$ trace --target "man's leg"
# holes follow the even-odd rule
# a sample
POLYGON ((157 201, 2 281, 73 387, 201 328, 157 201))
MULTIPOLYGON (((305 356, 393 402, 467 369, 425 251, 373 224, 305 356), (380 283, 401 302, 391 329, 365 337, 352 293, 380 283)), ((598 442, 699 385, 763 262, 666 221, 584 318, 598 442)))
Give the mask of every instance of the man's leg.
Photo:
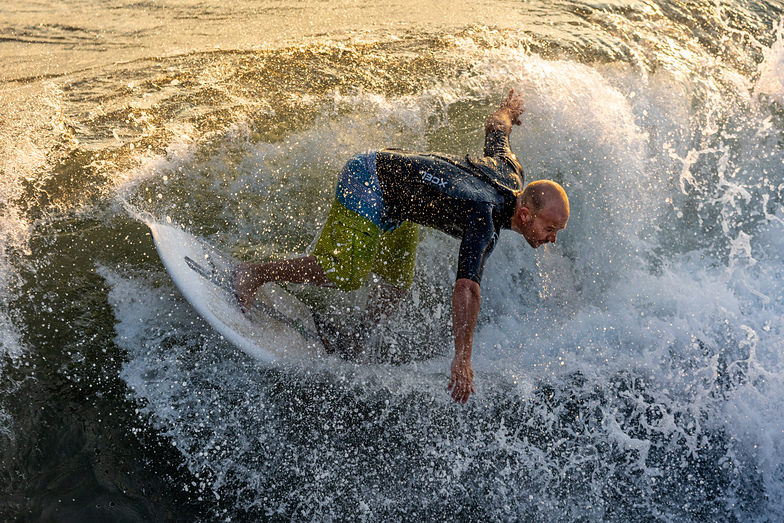
POLYGON ((252 306, 257 288, 267 282, 283 282, 335 287, 347 291, 359 288, 370 270, 378 248, 381 234, 379 228, 356 213, 348 210, 336 200, 333 205, 312 254, 308 256, 264 263, 247 263, 239 266, 234 279, 235 293, 242 308, 246 311, 252 306))
POLYGON ((400 302, 408 292, 409 288, 395 286, 382 281, 371 285, 366 306, 362 316, 362 323, 369 328, 376 326, 388 318, 400 302))
POLYGON ((408 289, 395 286, 382 281, 371 283, 366 305, 360 318, 359 324, 341 348, 341 352, 352 360, 359 363, 369 363, 371 359, 368 342, 373 331, 392 314, 400 301, 407 294, 408 289))
POLYGON ((303 257, 263 263, 249 263, 241 264, 237 269, 234 279, 235 294, 242 310, 247 311, 252 307, 258 287, 269 282, 284 282, 328 286, 333 286, 313 255, 303 257))
MULTIPOLYGON (((399 303, 405 296, 412 285, 418 239, 418 228, 414 223, 406 222, 392 232, 386 234, 381 237, 378 253, 372 272, 378 276, 380 281, 372 283, 366 306, 362 316, 359 336, 367 338, 374 329, 391 315, 399 303)), ((361 344, 367 340, 363 339, 361 344)))

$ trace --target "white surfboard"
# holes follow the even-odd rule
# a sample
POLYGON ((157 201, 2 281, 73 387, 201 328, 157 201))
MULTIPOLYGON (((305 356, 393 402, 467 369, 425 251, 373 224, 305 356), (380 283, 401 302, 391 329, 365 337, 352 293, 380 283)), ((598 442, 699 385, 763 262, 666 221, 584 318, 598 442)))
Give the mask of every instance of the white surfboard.
POLYGON ((248 354, 264 362, 270 363, 282 360, 294 360, 306 357, 327 355, 308 307, 277 285, 267 284, 259 288, 252 310, 242 314, 233 292, 233 273, 238 261, 185 231, 174 226, 158 223, 147 223, 152 233, 159 256, 175 284, 185 298, 206 321, 229 341, 248 354))

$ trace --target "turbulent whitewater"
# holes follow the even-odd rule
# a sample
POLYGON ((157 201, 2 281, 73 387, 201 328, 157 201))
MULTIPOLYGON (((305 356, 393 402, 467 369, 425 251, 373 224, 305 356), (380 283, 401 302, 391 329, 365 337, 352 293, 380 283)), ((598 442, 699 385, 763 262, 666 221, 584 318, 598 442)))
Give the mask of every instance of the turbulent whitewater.
MULTIPOLYGON (((23 521, 571 521, 779 522, 784 516, 784 4, 770 1, 485 2, 447 9, 437 1, 378 5, 334 0, 321 3, 169 0, 95 5, 87 0, 11 2, 0 7, 0 51, 7 66, 0 75, 0 518, 23 521), (333 357, 269 366, 250 358, 211 329, 180 295, 161 264, 143 219, 150 216, 176 224, 244 260, 266 260, 305 252, 326 218, 341 167, 354 153, 386 146, 459 154, 481 152, 484 120, 511 87, 524 93, 527 109, 510 142, 529 180, 552 177, 568 190, 573 214, 556 245, 534 251, 512 233, 502 235, 485 271, 474 353, 477 393, 466 406, 452 404, 446 388, 451 350, 451 293, 456 267, 457 241, 423 228, 414 287, 377 340, 375 363, 360 366, 333 357)), ((329 307, 350 322, 364 298, 362 291, 344 297, 292 285, 287 289, 315 307, 329 307)))

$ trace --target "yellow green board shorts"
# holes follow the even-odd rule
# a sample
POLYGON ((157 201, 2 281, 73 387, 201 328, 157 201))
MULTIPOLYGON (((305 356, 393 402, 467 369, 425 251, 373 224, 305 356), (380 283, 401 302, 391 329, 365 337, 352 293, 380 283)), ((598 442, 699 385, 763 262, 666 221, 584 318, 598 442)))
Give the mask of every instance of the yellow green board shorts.
POLYGON ((349 291, 358 289, 366 279, 370 271, 379 276, 388 284, 407 289, 412 286, 418 237, 418 228, 416 224, 406 221, 392 231, 384 232, 370 220, 346 208, 336 199, 333 204, 324 227, 317 241, 313 254, 331 282, 341 290, 349 291))

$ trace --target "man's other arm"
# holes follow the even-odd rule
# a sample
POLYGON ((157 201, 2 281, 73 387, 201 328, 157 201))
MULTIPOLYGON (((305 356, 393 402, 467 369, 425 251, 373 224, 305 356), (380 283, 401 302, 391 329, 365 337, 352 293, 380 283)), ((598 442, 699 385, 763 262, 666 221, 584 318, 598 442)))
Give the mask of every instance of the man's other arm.
POLYGON ((452 391, 452 398, 457 402, 465 403, 475 390, 473 383, 473 371, 471 365, 471 357, 474 331, 477 321, 481 303, 480 285, 471 279, 461 278, 456 281, 453 294, 453 304, 452 318, 455 341, 455 355, 451 365, 451 374, 448 389, 452 391))

